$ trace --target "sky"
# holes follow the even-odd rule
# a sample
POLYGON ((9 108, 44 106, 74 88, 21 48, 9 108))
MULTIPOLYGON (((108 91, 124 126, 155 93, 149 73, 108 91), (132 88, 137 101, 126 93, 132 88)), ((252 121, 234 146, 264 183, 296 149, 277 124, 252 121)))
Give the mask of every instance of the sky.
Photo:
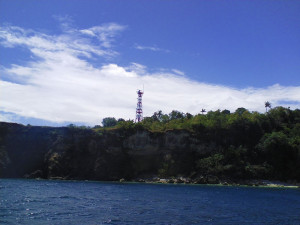
POLYGON ((168 113, 174 110, 196 114, 200 113, 203 108, 207 111, 229 109, 232 113, 241 106, 251 111, 265 112, 264 103, 269 100, 273 107, 282 106, 293 109, 300 108, 300 1, 294 0, 267 1, 263 0, 228 1, 168 0, 137 1, 129 0, 100 1, 92 0, 0 0, 0 121, 37 125, 61 126, 71 124, 94 126, 101 123, 103 118, 108 117, 134 119, 137 101, 137 90, 144 87, 143 104, 144 116, 150 116, 158 110, 168 113))

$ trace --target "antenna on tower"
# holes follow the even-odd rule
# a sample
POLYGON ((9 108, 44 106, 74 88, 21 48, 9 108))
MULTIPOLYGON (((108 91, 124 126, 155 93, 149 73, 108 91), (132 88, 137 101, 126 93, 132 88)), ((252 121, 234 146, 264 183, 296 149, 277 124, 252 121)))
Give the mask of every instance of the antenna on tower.
POLYGON ((138 96, 137 101, 136 116, 135 122, 139 122, 143 120, 143 116, 142 103, 142 97, 144 93, 144 84, 143 87, 143 91, 138 89, 137 92, 138 96))

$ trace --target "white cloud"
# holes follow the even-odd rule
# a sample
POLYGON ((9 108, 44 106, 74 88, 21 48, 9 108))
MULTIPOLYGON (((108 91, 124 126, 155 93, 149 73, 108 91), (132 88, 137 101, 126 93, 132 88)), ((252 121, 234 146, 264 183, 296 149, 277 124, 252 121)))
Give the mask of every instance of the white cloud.
MULTIPOLYGON (((0 80, 0 111, 16 114, 23 117, 31 117, 56 122, 70 121, 75 123, 82 122, 92 125, 100 123, 102 118, 110 116, 127 119, 135 117, 136 97, 136 89, 145 86, 145 93, 143 97, 144 115, 149 117, 155 111, 160 109, 167 113, 174 109, 195 114, 200 112, 203 107, 207 110, 228 109, 232 111, 239 107, 244 107, 252 111, 264 111, 264 102, 268 100, 275 106, 281 102, 290 103, 291 108, 299 108, 300 87, 285 87, 277 84, 266 88, 256 88, 236 89, 229 87, 196 82, 180 75, 184 75, 183 71, 175 70, 171 72, 161 71, 153 73, 148 72, 146 67, 137 63, 133 63, 126 68, 112 63, 96 67, 89 63, 88 59, 92 57, 105 57, 113 52, 109 47, 111 42, 110 38, 114 39, 115 35, 105 35, 104 39, 99 38, 100 43, 104 43, 105 49, 100 47, 89 39, 94 35, 101 36, 101 32, 121 31, 121 28, 112 28, 119 27, 115 24, 91 28, 75 32, 66 33, 56 36, 47 35, 33 31, 29 31, 18 27, 0 27, 0 42, 7 47, 23 47, 29 49, 32 55, 40 59, 36 61, 31 61, 24 65, 12 65, 8 68, 2 68, 1 74, 11 79, 0 80)), ((0 119, 12 120, 3 116, 0 119)))
MULTIPOLYGON (((117 53, 109 49, 104 49, 95 44, 88 38, 82 36, 80 32, 74 29, 72 33, 64 33, 58 36, 52 35, 52 36, 29 30, 25 30, 19 27, 11 26, 5 26, 0 28, 0 44, 6 47, 12 47, 21 46, 29 49, 34 55, 39 57, 42 59, 50 59, 53 61, 59 61, 62 59, 57 57, 58 56, 63 57, 67 55, 74 58, 79 56, 92 57, 92 54, 99 56, 111 56, 117 53)), ((107 36, 107 40, 104 40, 106 46, 109 41, 107 36)), ((103 29, 103 33, 110 33, 110 30, 106 31, 103 29)))
POLYGON ((147 67, 143 65, 136 63, 131 63, 131 65, 125 68, 127 71, 131 71, 137 75, 135 76, 142 75, 143 75, 147 73, 147 67))
POLYGON ((177 69, 172 69, 172 73, 173 72, 178 75, 183 76, 186 74, 184 72, 177 69))
POLYGON ((87 29, 80 30, 81 33, 90 36, 95 37, 100 41, 102 42, 102 46, 107 48, 111 47, 111 42, 116 35, 121 31, 122 31, 127 27, 114 23, 109 23, 101 26, 95 26, 91 28, 87 29))
POLYGON ((171 51, 164 49, 152 46, 146 46, 135 44, 134 47, 135 49, 142 50, 148 50, 156 52, 161 51, 161 52, 165 52, 167 53, 171 51))

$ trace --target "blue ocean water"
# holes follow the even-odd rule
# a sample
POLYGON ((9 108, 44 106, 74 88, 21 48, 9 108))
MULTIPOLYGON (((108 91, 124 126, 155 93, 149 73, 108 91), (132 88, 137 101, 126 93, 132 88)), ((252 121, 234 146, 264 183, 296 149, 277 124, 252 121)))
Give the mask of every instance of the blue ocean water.
POLYGON ((57 181, 13 179, 0 179, 0 224, 130 224, 300 224, 300 189, 268 188, 235 187, 227 186, 192 185, 173 185, 116 183, 81 181, 57 181))

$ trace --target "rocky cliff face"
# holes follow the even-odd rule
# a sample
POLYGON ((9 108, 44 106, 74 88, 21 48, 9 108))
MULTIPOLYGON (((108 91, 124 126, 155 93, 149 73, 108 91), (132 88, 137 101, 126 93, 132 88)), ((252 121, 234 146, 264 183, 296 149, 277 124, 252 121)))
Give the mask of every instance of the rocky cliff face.
POLYGON ((0 123, 0 177, 30 177, 53 178, 107 180, 132 179, 143 177, 168 174, 189 176, 195 167, 195 160, 200 155, 205 155, 214 148, 208 143, 204 143, 187 131, 183 130, 174 130, 161 133, 154 133, 144 130, 138 130, 129 132, 122 130, 115 130, 96 132, 91 129, 84 129, 73 127, 58 128, 25 126, 11 123, 0 123))

